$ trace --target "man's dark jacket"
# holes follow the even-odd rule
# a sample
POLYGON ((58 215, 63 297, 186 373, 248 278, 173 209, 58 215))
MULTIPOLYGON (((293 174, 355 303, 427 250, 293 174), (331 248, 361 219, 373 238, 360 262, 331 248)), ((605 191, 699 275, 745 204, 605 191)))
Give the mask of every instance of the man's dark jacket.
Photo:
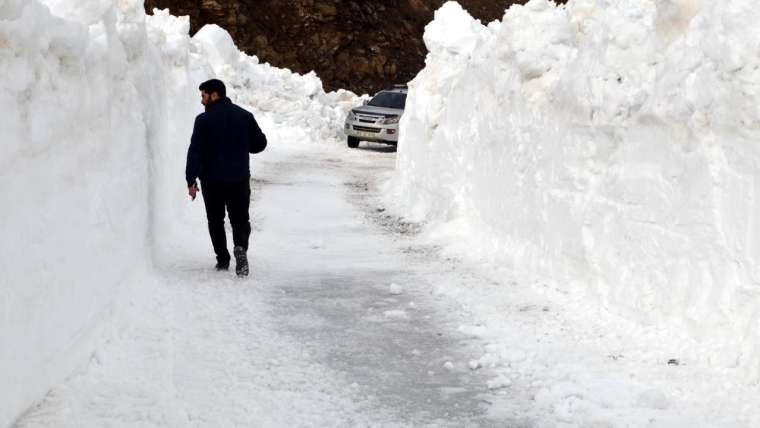
POLYGON ((205 112, 197 116, 188 152, 186 168, 186 179, 189 187, 198 179, 210 182, 230 182, 241 181, 250 177, 249 153, 259 153, 266 148, 267 140, 251 113, 232 103, 230 99, 225 97, 208 106, 205 112))

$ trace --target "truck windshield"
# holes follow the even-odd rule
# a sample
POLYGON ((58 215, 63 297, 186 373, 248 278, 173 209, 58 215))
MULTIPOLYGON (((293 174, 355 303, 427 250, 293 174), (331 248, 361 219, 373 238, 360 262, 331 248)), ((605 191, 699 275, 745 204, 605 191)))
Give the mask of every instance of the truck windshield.
POLYGON ((393 92, 381 92, 374 96, 368 105, 372 106, 388 108, 399 109, 404 109, 407 95, 403 93, 393 92))

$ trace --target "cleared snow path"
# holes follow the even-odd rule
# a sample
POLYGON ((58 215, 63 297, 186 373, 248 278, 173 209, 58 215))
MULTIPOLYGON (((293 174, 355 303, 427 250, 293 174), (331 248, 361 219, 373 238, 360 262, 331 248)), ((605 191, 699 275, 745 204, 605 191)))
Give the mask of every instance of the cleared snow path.
MULTIPOLYGON (((298 149, 284 144, 255 162, 252 257, 253 278, 238 281, 231 273, 214 273, 200 202, 194 203, 195 217, 175 264, 162 268, 152 290, 153 299, 134 308, 136 319, 130 329, 119 333, 95 355, 87 368, 50 393, 46 399, 18 422, 18 427, 59 426, 253 426, 280 427, 319 426, 519 426, 513 422, 498 423, 487 419, 488 403, 486 370, 475 371, 462 364, 475 346, 455 331, 458 325, 440 310, 449 304, 424 290, 430 289, 389 234, 348 198, 363 191, 355 181, 356 168, 345 168, 336 153, 298 149)), ((380 149, 353 153, 349 157, 366 156, 378 172, 391 168, 395 154, 380 149)))
POLYGON ((506 267, 461 261, 433 244, 417 227, 386 214, 375 187, 392 168, 396 154, 380 146, 351 151, 332 146, 294 142, 304 137, 292 129, 272 139, 278 142, 254 163, 252 278, 238 281, 232 273, 214 273, 201 201, 189 204, 190 221, 173 263, 162 267, 150 287, 150 300, 132 304, 132 327, 115 332, 111 341, 95 352, 89 364, 19 420, 18 427, 188 427, 422 427, 735 427, 754 426, 753 388, 739 388, 729 373, 712 371, 692 364, 670 365, 667 358, 687 356, 669 351, 656 336, 642 336, 638 328, 595 313, 579 300, 524 283, 506 267))

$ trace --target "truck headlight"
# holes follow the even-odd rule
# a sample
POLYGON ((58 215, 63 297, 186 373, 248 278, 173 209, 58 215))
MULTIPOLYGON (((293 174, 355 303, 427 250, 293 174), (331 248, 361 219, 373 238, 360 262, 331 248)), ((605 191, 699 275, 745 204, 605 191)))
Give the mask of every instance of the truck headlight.
POLYGON ((381 123, 387 125, 391 124, 396 124, 399 122, 400 118, 400 116, 395 116, 384 119, 381 123))

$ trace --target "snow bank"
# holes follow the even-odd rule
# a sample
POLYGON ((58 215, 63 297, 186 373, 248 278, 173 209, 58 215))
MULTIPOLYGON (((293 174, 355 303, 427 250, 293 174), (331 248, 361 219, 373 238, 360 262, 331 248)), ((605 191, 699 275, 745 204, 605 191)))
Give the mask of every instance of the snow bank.
POLYGON ((39 1, 7 0, 0 4, 0 89, 2 144, 0 148, 0 176, 3 202, 0 206, 0 368, 0 427, 9 424, 23 408, 42 396, 51 383, 59 381, 87 359, 95 337, 102 335, 128 284, 139 278, 147 265, 148 239, 147 191, 150 178, 148 136, 157 132, 160 125, 151 121, 156 94, 151 93, 152 53, 132 29, 119 30, 116 23, 132 19, 135 9, 110 7, 88 14, 76 9, 72 11, 84 21, 58 18, 39 1))
POLYGON ((387 193, 411 219, 427 220, 468 254, 505 262, 534 277, 553 281, 560 289, 595 299, 599 306, 639 321, 687 332, 706 346, 701 358, 712 364, 745 369, 752 379, 760 379, 760 147, 757 143, 760 119, 760 32, 755 30, 760 14, 755 2, 747 0, 724 2, 627 0, 610 2, 571 0, 564 7, 545 0, 533 0, 524 6, 512 6, 501 21, 482 26, 452 1, 442 6, 426 29, 425 41, 429 51, 425 68, 410 85, 410 96, 402 122, 396 174, 387 193))
POLYGON ((239 53, 223 29, 207 27, 192 40, 188 34, 190 20, 159 11, 147 18, 140 0, 4 0, 0 2, 0 128, 4 133, 0 151, 0 179, 2 183, 0 220, 0 427, 11 423, 20 412, 75 369, 82 366, 110 328, 122 322, 130 304, 137 305, 144 290, 135 284, 150 282, 149 268, 154 261, 165 263, 176 249, 184 212, 191 209, 184 186, 184 160, 194 117, 202 110, 197 86, 201 81, 217 76, 229 81, 234 101, 253 106, 255 113, 276 115, 286 122, 298 122, 312 134, 334 138, 342 127, 336 121, 356 100, 349 92, 326 94, 315 75, 300 76, 270 67, 239 53))
POLYGON ((229 33, 215 25, 206 25, 192 39, 198 52, 211 60, 215 74, 227 83, 230 94, 240 103, 251 107, 258 112, 269 114, 276 124, 308 129, 315 141, 331 140, 346 137, 343 133, 343 123, 350 109, 360 103, 354 93, 344 90, 328 93, 324 92, 321 81, 314 72, 304 75, 273 67, 267 63, 261 65, 257 57, 240 52, 235 45, 229 33))

